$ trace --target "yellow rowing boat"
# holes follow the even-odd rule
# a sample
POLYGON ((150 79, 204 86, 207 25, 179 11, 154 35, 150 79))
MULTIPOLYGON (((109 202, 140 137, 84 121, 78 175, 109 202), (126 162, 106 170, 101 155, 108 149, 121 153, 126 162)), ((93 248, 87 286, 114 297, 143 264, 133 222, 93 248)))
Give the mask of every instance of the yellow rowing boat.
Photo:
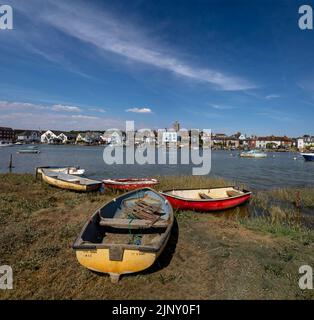
POLYGON ((149 188, 143 188, 125 194, 109 202, 99 209, 93 215, 87 222, 73 245, 78 261, 84 266, 91 270, 109 274, 112 282, 117 282, 122 274, 134 273, 149 268, 156 260, 165 247, 170 236, 174 218, 172 208, 169 202, 160 194, 149 188))
POLYGON ((60 172, 55 172, 45 169, 41 169, 41 174, 42 180, 51 185, 63 189, 81 192, 97 191, 101 187, 102 183, 99 181, 67 174, 60 172))

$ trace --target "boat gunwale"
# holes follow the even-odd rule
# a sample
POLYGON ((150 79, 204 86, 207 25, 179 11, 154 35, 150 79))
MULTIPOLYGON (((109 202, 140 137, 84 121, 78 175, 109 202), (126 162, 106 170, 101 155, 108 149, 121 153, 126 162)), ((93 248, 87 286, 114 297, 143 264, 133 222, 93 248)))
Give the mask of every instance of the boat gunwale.
MULTIPOLYGON (((72 249, 77 250, 86 250, 109 249, 115 247, 123 248, 121 249, 126 250, 135 250, 139 251, 144 252, 158 253, 162 247, 165 242, 167 242, 170 236, 174 221, 174 214, 173 209, 171 204, 163 195, 151 188, 146 187, 139 189, 130 191, 124 194, 123 193, 123 197, 133 193, 137 193, 139 191, 151 191, 161 197, 169 206, 169 221, 168 225, 166 229, 162 234, 158 243, 152 246, 143 245, 123 244, 117 244, 95 243, 89 242, 82 240, 82 236, 89 224, 92 223, 94 218, 98 215, 100 216, 101 209, 108 205, 116 200, 116 197, 107 202, 96 210, 85 223, 76 239, 75 240, 72 245, 72 249)), ((114 229, 119 229, 118 227, 114 229)))
POLYGON ((153 178, 145 178, 141 179, 132 178, 128 179, 105 179, 101 181, 105 184, 112 185, 121 185, 125 186, 130 185, 145 184, 150 185, 154 184, 155 185, 159 184, 158 180, 153 178), (125 181, 122 181, 123 180, 125 181))
POLYGON ((193 188, 171 189, 163 191, 160 191, 161 194, 167 197, 171 197, 179 200, 193 202, 212 202, 227 201, 225 200, 240 198, 248 195, 252 195, 252 191, 251 191, 244 189, 239 190, 245 193, 243 193, 243 194, 230 197, 214 199, 196 199, 186 198, 175 195, 173 195, 167 192, 178 191, 182 191, 187 190, 185 191, 200 190, 220 189, 229 188, 233 188, 234 190, 238 190, 234 187, 236 186, 227 186, 223 187, 205 188, 197 188, 199 189, 193 188))

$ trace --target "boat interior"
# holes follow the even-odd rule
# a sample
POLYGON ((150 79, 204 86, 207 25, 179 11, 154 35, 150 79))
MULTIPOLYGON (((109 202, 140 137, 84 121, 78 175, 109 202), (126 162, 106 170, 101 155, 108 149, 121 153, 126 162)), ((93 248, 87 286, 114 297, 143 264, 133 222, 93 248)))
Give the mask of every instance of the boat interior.
POLYGON ((126 245, 132 245, 150 247, 158 247, 162 242, 163 237, 165 233, 171 231, 167 229, 171 223, 170 216, 172 209, 168 201, 152 190, 148 189, 140 189, 113 200, 107 204, 94 214, 91 220, 87 225, 81 236, 83 244, 96 244, 115 245, 119 244, 126 245))
POLYGON ((203 189, 181 190, 175 190, 167 192, 167 194, 168 194, 182 198, 197 200, 212 200, 225 199, 240 196, 246 193, 242 191, 231 187, 225 187, 225 188, 203 189))
POLYGON ((50 171, 45 169, 42 169, 43 173, 47 176, 50 177, 67 182, 79 184, 83 185, 87 185, 100 184, 101 182, 99 181, 81 177, 74 175, 67 174, 63 172, 50 171))

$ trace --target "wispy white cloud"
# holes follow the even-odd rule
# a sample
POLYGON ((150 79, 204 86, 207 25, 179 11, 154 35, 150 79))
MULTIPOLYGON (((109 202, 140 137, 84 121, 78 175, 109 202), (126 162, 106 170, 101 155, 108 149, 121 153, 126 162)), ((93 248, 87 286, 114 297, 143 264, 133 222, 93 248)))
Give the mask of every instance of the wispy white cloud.
POLYGON ((288 113, 283 112, 279 110, 273 110, 275 109, 269 110, 265 109, 255 113, 257 114, 255 115, 265 117, 270 119, 282 122, 289 122, 294 121, 296 120, 296 116, 294 116, 288 113))
MULTIPOLYGON (((89 5, 87 6, 81 2, 71 2, 71 4, 63 2, 55 2, 49 1, 49 6, 46 5, 46 10, 41 10, 37 17, 48 26, 60 31, 85 43, 93 46, 103 53, 109 52, 132 61, 152 66, 156 68, 168 71, 176 75, 184 78, 207 83, 217 89, 231 91, 247 90, 256 87, 256 85, 242 77, 232 75, 227 72, 214 69, 210 67, 197 66, 192 63, 180 59, 178 55, 168 48, 159 43, 153 41, 150 36, 146 35, 143 27, 128 24, 123 17, 115 17, 107 12, 96 9, 89 5)), ((30 8, 30 2, 23 4, 26 8, 23 12, 26 14, 32 14, 32 18, 37 15, 30 8)), ((57 56, 48 55, 48 59, 58 59, 57 56)), ((31 1, 33 5, 37 3, 37 1, 31 1)), ((23 6, 19 5, 21 10, 23 10, 23 6)))
POLYGON ((71 130, 104 130, 110 128, 123 128, 125 125, 121 119, 99 117, 94 115, 77 113, 80 108, 71 106, 59 105, 53 105, 51 106, 38 104, 18 102, 14 102, 0 101, 0 125, 5 126, 9 126, 20 129, 40 129, 71 130), (56 106, 59 108, 57 113, 56 106))
POLYGON ((82 119, 93 120, 102 119, 99 117, 85 115, 79 114, 81 115, 73 115, 70 117, 77 119, 82 119))
POLYGON ((94 112, 101 113, 106 113, 107 111, 105 109, 101 108, 90 108, 89 110, 94 112))
POLYGON ((266 96, 265 95, 265 99, 269 99, 267 100, 273 99, 280 98, 280 95, 276 94, 270 94, 266 96))
POLYGON ((230 110, 235 108, 236 107, 224 105, 212 104, 210 104, 210 108, 211 107, 217 110, 230 110))
POLYGON ((149 108, 132 108, 124 110, 127 112, 138 113, 152 113, 152 110, 149 108))
POLYGON ((75 106, 71 106, 58 104, 56 105, 54 105, 50 108, 54 111, 58 111, 73 112, 81 112, 81 109, 80 108, 75 106))

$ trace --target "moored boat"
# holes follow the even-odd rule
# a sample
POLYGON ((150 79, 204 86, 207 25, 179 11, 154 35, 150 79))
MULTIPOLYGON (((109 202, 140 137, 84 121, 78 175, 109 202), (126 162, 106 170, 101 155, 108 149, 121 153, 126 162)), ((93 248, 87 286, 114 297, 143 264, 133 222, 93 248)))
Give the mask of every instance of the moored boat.
POLYGON ((314 161, 314 153, 301 153, 301 154, 306 161, 314 161))
POLYGON ((52 172, 59 173, 64 173, 74 175, 82 175, 85 173, 85 169, 82 169, 78 167, 72 166, 59 167, 55 166, 46 166, 42 167, 37 167, 36 170, 36 177, 40 176, 42 174, 42 170, 44 169, 52 172))
POLYGON ((101 187, 102 183, 99 181, 68 174, 61 172, 53 172, 49 170, 45 169, 41 169, 41 174, 42 180, 51 185, 60 188, 74 191, 83 192, 96 191, 101 187))
POLYGON ((13 143, 9 143, 2 141, 0 141, 0 147, 9 147, 13 146, 13 143))
POLYGON ((223 210, 232 208, 242 204, 249 200, 251 196, 251 192, 247 190, 242 189, 238 189, 232 186, 227 187, 223 187, 207 189, 193 189, 171 190, 161 192, 162 195, 168 199, 174 209, 183 210, 189 210, 206 212, 223 210))
POLYGON ((40 151, 37 146, 31 146, 27 147, 28 148, 18 150, 17 153, 24 154, 39 154, 40 152, 40 151))
POLYGON ((152 188, 158 184, 158 180, 154 179, 142 178, 143 179, 129 178, 127 179, 109 179, 103 180, 105 187, 110 189, 117 190, 121 190, 128 191, 146 187, 152 188))
POLYGON ((249 150, 251 151, 247 151, 240 153, 240 157, 253 158, 266 158, 267 156, 267 154, 263 152, 256 150, 249 150))
POLYGON ((112 282, 117 282, 121 274, 135 273, 149 268, 156 260, 166 245, 169 239, 174 219, 172 208, 170 204, 165 198, 155 191, 149 188, 143 188, 126 193, 118 197, 107 203, 94 213, 86 223, 73 245, 73 248, 76 252, 76 256, 81 265, 91 270, 109 274, 112 282))

